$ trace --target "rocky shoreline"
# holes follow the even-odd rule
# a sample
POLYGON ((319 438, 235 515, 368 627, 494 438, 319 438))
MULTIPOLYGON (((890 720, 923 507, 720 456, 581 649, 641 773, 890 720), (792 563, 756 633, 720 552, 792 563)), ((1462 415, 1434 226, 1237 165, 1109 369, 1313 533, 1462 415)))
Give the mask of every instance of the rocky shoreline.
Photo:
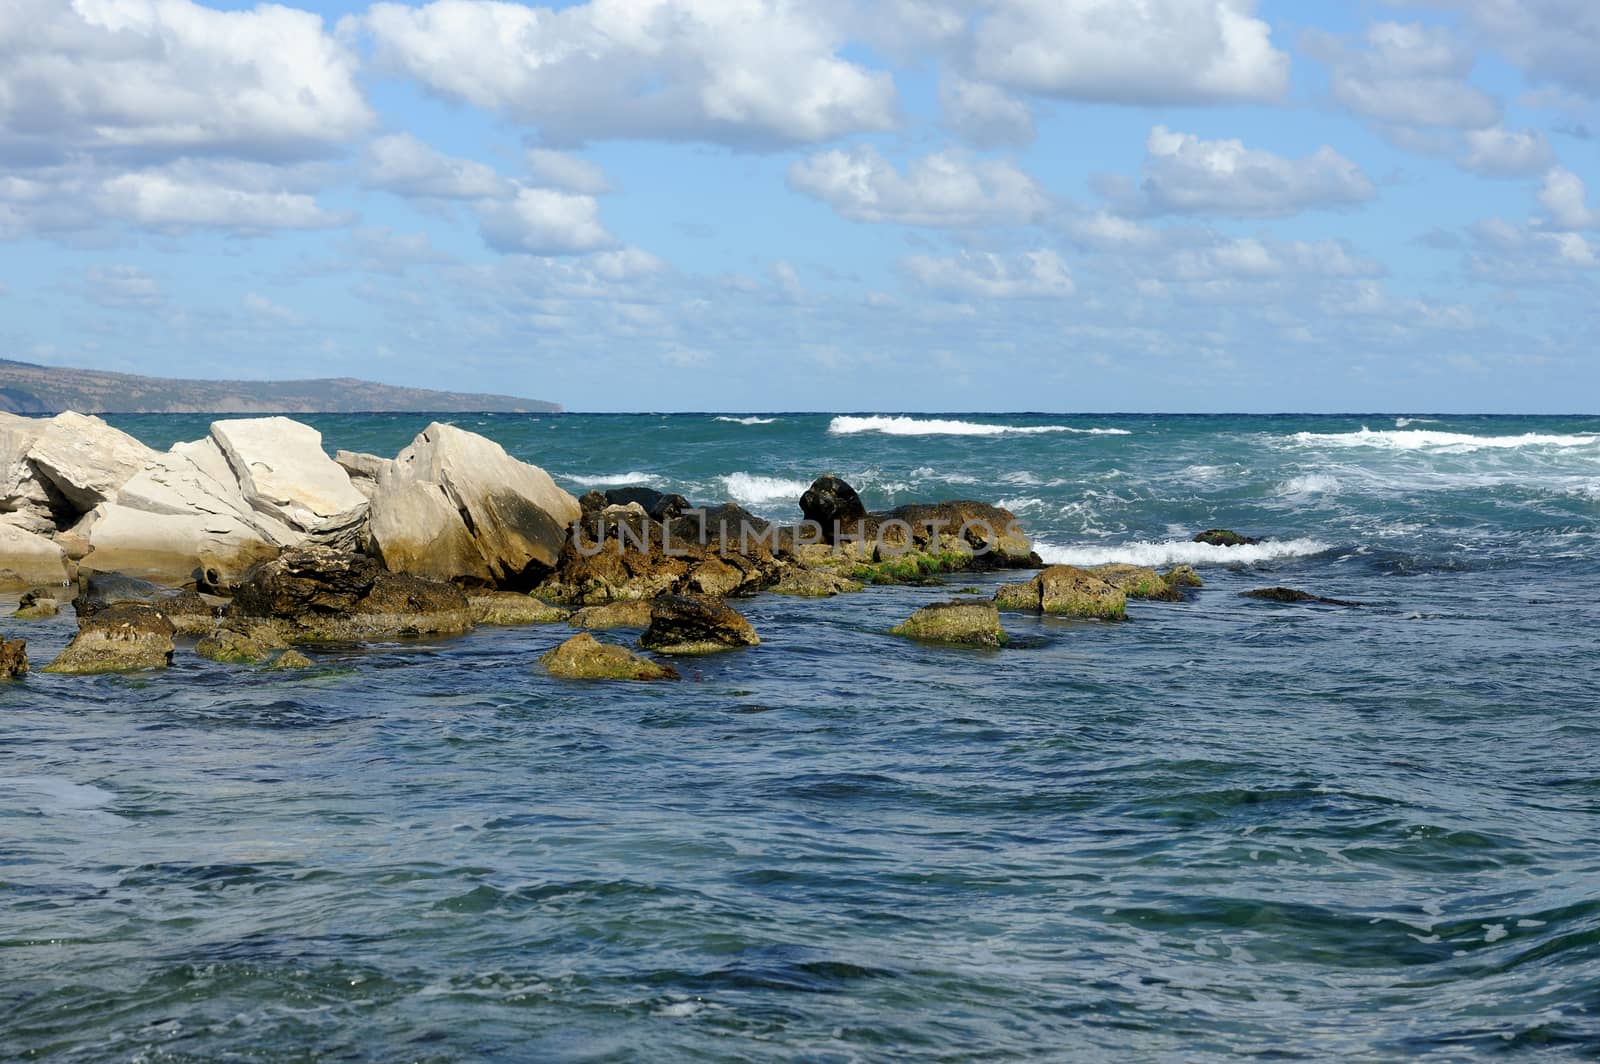
MULTIPOLYGON (((312 664, 296 647, 463 634, 477 625, 561 623, 583 630, 540 660, 553 675, 577 679, 676 680, 676 669, 587 633, 640 630, 637 647, 666 657, 758 646, 761 638, 728 602, 766 592, 824 598, 881 584, 939 583, 940 573, 1037 569, 1031 580, 1002 586, 991 601, 958 601, 926 607, 891 632, 923 641, 994 648, 1006 644, 999 611, 1016 610, 1110 622, 1125 620, 1127 599, 1180 599, 1201 581, 1190 568, 1044 566, 1012 512, 979 501, 951 500, 870 512, 850 485, 830 474, 818 478, 797 502, 803 518, 790 526, 765 521, 730 503, 706 506, 641 487, 573 497, 537 466, 520 461, 489 439, 442 422, 430 424, 393 458, 341 451, 329 457, 315 428, 282 416, 217 420, 206 437, 157 452, 95 417, 69 412, 40 420, 0 413, 0 590, 24 591, 16 622, 50 617, 71 601, 78 619, 78 634, 46 672, 91 673, 165 667, 189 637, 198 655, 235 665, 293 667, 312 664)), ((0 677, 24 675, 28 666, 21 639, 0 652, 0 677)))

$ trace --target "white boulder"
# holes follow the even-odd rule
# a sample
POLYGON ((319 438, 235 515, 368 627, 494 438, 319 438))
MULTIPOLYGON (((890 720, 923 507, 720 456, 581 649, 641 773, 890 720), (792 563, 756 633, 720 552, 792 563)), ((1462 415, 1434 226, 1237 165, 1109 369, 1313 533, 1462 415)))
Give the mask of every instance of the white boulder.
POLYGON ((99 418, 68 411, 47 420, 27 451, 27 459, 42 478, 79 512, 83 513, 112 498, 118 489, 143 468, 155 452, 132 437, 112 427, 99 418))
POLYGON ((367 498, 352 485, 349 475, 323 451, 320 432, 309 426, 284 417, 221 420, 211 424, 210 435, 226 459, 249 506, 305 534, 311 541, 349 549, 359 541, 369 506, 367 498))
POLYGON ((9 590, 23 590, 35 587, 62 586, 69 581, 68 561, 62 548, 49 539, 6 524, 0 524, 0 587, 9 590))

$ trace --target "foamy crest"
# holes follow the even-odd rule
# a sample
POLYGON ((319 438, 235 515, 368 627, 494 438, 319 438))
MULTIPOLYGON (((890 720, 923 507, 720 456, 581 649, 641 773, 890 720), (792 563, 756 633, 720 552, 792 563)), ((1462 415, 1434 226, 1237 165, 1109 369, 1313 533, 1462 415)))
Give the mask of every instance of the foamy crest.
POLYGON ((1085 567, 1121 563, 1149 566, 1180 564, 1199 565, 1253 564, 1281 558, 1316 555, 1332 549, 1330 544, 1309 537, 1229 547, 1186 541, 1150 542, 1142 541, 1113 546, 1087 545, 1065 546, 1037 540, 1033 548, 1047 564, 1066 564, 1085 567))
POLYGON ((732 498, 743 505, 752 506, 783 500, 794 502, 810 487, 809 482, 752 474, 740 471, 719 478, 732 498))
POLYGON ((645 485, 652 486, 661 484, 664 480, 657 475, 636 471, 624 472, 626 473, 592 475, 588 476, 569 474, 563 475, 565 479, 581 486, 595 488, 645 485))
POLYGON ((748 426, 774 424, 778 418, 764 418, 753 416, 742 417, 716 416, 713 421, 738 424, 748 426))
POLYGON ((1593 446, 1600 442, 1600 434, 1578 434, 1562 435, 1529 433, 1512 436, 1476 436, 1468 434, 1429 430, 1372 430, 1364 426, 1359 432, 1328 434, 1304 432, 1294 434, 1290 439, 1297 444, 1343 447, 1371 447, 1392 450, 1421 450, 1449 453, 1467 453, 1483 449, 1508 449, 1530 447, 1549 447, 1564 448, 1593 446))
POLYGON ((834 434, 851 434, 871 432, 904 436, 939 435, 991 436, 1013 434, 1072 433, 1098 435, 1130 435, 1129 430, 1110 428, 1078 428, 1063 426, 1019 426, 997 425, 945 419, 921 419, 902 416, 889 417, 883 416, 840 416, 832 419, 828 431, 834 434))
POLYGON ((1338 494, 1342 488, 1339 480, 1327 474, 1305 474, 1288 479, 1279 489, 1279 495, 1289 496, 1311 494, 1338 494))

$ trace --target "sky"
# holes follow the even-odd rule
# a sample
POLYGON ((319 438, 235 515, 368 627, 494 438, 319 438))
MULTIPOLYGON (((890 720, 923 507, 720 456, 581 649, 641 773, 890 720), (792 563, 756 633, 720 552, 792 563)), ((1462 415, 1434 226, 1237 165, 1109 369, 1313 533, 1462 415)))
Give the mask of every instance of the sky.
POLYGON ((603 0, 542 5, 478 0, 249 4, 218 0, 7 0, 0 4, 0 358, 167 376, 277 379, 335 376, 550 399, 574 410, 1597 412, 1600 408, 1600 5, 1591 0, 603 0))

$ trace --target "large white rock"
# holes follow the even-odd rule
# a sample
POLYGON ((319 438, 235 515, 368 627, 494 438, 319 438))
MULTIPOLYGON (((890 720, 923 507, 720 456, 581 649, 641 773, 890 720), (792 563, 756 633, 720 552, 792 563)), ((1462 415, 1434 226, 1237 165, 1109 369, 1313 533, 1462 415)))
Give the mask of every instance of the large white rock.
POLYGON ((66 555, 60 547, 49 539, 9 525, 0 524, 0 588, 15 590, 47 586, 63 586, 69 579, 66 555))
MULTIPOLYGON (((438 575, 438 565, 420 560, 436 553, 445 558, 458 557, 461 529, 471 537, 490 581, 502 585, 525 583, 556 563, 565 542, 568 528, 582 513, 576 498, 559 488, 544 470, 510 457, 500 445, 484 437, 441 423, 432 423, 383 472, 373 502, 374 512, 386 515, 371 530, 374 549, 392 565, 425 565, 438 575), (439 486, 445 506, 457 513, 460 530, 426 494, 413 490, 420 484, 439 486)), ((479 581, 479 569, 434 577, 479 581)), ((460 560, 451 562, 465 570, 471 568, 460 560)))
POLYGON ((440 485, 426 482, 414 482, 407 484, 393 484, 374 493, 369 529, 372 551, 391 572, 402 572, 437 581, 458 581, 479 585, 492 582, 492 575, 474 537, 440 485))
POLYGON ((211 424, 210 435, 223 453, 249 506, 301 531, 313 541, 343 547, 352 546, 359 538, 368 510, 368 499, 352 485, 348 474, 323 451, 320 432, 309 426, 283 417, 221 420, 211 424))
POLYGON ((110 499, 121 486, 141 470, 155 453, 134 438, 110 426, 99 418, 68 411, 48 419, 27 452, 27 461, 81 514, 110 499))
POLYGON ((118 503, 108 503, 97 509, 97 517, 88 531, 89 549, 80 566, 100 572, 115 572, 169 586, 196 583, 214 590, 231 590, 250 566, 278 556, 282 547, 264 536, 249 520, 235 514, 153 512, 118 503))
POLYGON ((27 454, 46 426, 42 421, 0 411, 0 523, 11 525, 29 532, 48 536, 56 530, 54 510, 66 508, 59 496, 53 497, 50 489, 27 459, 27 454))

